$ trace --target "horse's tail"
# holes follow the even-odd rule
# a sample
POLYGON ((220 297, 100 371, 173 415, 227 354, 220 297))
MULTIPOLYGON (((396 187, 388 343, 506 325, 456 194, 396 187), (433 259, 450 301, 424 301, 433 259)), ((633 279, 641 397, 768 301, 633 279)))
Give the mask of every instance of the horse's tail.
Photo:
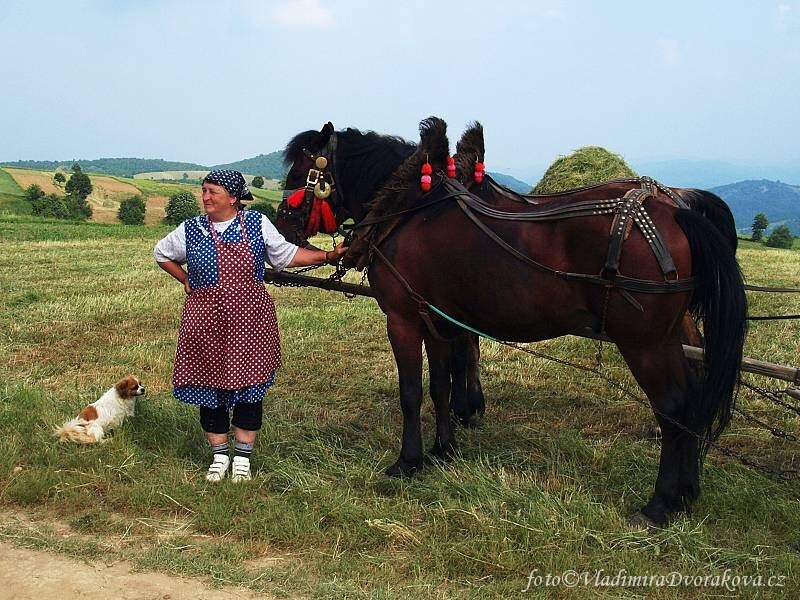
POLYGON ((692 210, 701 214, 710 221, 723 236, 733 250, 737 249, 738 239, 733 215, 729 207, 722 198, 708 191, 689 188, 683 188, 675 191, 687 203, 692 210))
POLYGON ((728 239, 700 213, 692 210, 678 210, 675 218, 690 243, 693 275, 698 278, 698 287, 694 290, 689 309, 693 316, 702 320, 705 338, 704 377, 700 402, 688 407, 686 425, 701 436, 700 451, 701 460, 712 442, 717 439, 730 421, 735 402, 744 342, 747 329, 747 303, 742 275, 728 239))

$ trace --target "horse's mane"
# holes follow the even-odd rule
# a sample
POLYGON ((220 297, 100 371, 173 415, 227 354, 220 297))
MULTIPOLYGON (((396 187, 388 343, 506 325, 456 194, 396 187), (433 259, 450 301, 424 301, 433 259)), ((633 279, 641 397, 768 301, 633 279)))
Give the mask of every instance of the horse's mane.
POLYGON ((383 216, 407 208, 417 200, 422 193, 419 187, 419 183, 422 165, 427 161, 431 163, 435 172, 443 167, 443 162, 449 151, 449 143, 446 133, 447 123, 438 117, 429 117, 420 123, 420 144, 416 149, 392 174, 379 190, 368 206, 372 216, 383 216))
POLYGON ((463 182, 471 180, 473 176, 475 161, 483 162, 485 155, 485 150, 483 128, 479 122, 475 121, 469 124, 456 146, 456 153, 454 157, 456 168, 456 176, 458 180, 463 182))

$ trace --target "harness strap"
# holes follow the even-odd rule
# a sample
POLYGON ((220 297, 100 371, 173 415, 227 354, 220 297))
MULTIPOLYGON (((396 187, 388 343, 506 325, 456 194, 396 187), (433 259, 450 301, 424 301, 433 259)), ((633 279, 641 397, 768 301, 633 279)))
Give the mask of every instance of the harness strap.
POLYGON ((694 289, 697 284, 696 278, 677 279, 661 282, 657 282, 632 278, 618 274, 612 282, 605 278, 595 275, 566 272, 553 269, 534 260, 521 252, 502 239, 475 215, 468 207, 463 196, 458 196, 457 201, 458 205, 468 218, 492 240, 516 258, 537 269, 563 279, 605 286, 611 283, 613 287, 632 292, 649 293, 676 293, 688 291, 694 289))
POLYGON ((609 246, 605 265, 600 275, 612 282, 618 275, 623 243, 629 236, 632 224, 632 215, 644 201, 645 197, 650 197, 651 193, 644 189, 634 189, 628 191, 623 198, 622 206, 615 216, 611 226, 609 246))

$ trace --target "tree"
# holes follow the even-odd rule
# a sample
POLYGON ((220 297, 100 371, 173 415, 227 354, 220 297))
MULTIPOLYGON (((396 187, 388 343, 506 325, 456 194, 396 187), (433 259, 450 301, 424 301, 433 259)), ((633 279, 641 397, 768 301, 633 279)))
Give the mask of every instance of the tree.
POLYGON ((793 246, 794 238, 787 225, 780 225, 774 229, 765 242, 766 246, 785 249, 789 249, 793 246))
POLYGON ((165 223, 176 226, 188 219, 201 213, 199 205, 196 198, 192 192, 186 190, 175 193, 171 196, 166 206, 165 211, 166 212, 165 223))
POLYGON ((262 176, 258 175, 253 178, 252 183, 253 186, 260 189, 264 186, 264 179, 262 176))
POLYGON ((54 174, 54 175, 53 179, 55 183, 55 184, 60 185, 65 183, 66 182, 66 178, 64 174, 60 171, 59 171, 54 174))
POLYGON ((64 188, 68 195, 75 195, 83 199, 87 198, 93 192, 93 187, 89 176, 81 172, 79 165, 77 170, 71 175, 64 188))
POLYGON ((752 234, 751 241, 761 241, 763 237, 763 232, 765 231, 769 224, 767 217, 764 213, 758 213, 755 217, 752 226, 752 234))
POLYGON ((270 202, 266 201, 258 201, 252 202, 247 204, 247 209, 257 211, 268 217, 270 221, 274 221, 276 217, 276 210, 270 202))
POLYGON ((25 199, 32 203, 45 195, 45 194, 41 187, 37 184, 31 184, 25 188, 24 195, 25 199))
POLYGON ((82 172, 82 170, 79 164, 80 163, 74 162, 71 168, 71 171, 72 169, 73 173, 77 173, 82 172))
POLYGON ((121 223, 129 225, 143 225, 144 223, 146 205, 144 199, 140 196, 133 196, 123 200, 118 211, 118 218, 121 223))

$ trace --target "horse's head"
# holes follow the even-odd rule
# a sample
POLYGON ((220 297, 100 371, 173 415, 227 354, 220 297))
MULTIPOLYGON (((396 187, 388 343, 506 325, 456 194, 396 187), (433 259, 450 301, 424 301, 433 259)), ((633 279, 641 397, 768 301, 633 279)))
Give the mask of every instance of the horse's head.
POLYGON ((349 217, 359 222, 367 211, 366 205, 394 172, 415 150, 417 146, 400 138, 349 128, 335 132, 332 123, 327 123, 319 132, 311 130, 299 134, 290 141, 284 152, 284 162, 289 167, 285 190, 300 190, 287 198, 279 205, 276 226, 286 239, 301 246, 308 244, 307 239, 318 230, 333 231, 329 226, 334 218, 337 225, 349 217), (318 216, 321 207, 322 217, 318 216))
POLYGON ((454 158, 456 169, 456 177, 461 183, 469 188, 475 181, 474 175, 476 168, 476 164, 483 164, 485 155, 485 150, 483 128, 479 122, 475 121, 466 129, 456 146, 456 153, 453 158, 454 158))
POLYGON ((308 246, 308 237, 319 231, 332 232, 338 224, 335 218, 333 207, 341 206, 333 173, 335 158, 337 136, 332 124, 328 121, 319 132, 312 130, 298 134, 289 143, 284 152, 284 162, 289 169, 286 179, 285 190, 297 190, 296 193, 284 198, 277 210, 276 227, 287 240, 301 246, 308 246))

